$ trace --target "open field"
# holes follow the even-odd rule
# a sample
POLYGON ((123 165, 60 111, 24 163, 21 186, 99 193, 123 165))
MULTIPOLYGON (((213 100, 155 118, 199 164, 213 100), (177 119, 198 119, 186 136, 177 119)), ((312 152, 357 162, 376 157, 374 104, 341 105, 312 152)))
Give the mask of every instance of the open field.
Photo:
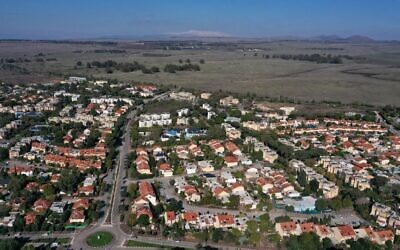
POLYGON ((335 101, 346 103, 356 102, 377 105, 400 105, 400 43, 363 43, 359 44, 341 43, 289 41, 215 44, 192 45, 183 43, 181 50, 166 50, 168 43, 136 43, 130 42, 78 44, 72 43, 16 42, 2 41, 0 45, 0 58, 26 58, 32 62, 22 62, 14 64, 29 71, 29 74, 22 74, 16 70, 0 70, 0 80, 12 82, 37 82, 61 79, 66 75, 86 75, 98 78, 117 79, 125 81, 153 82, 209 91, 223 90, 241 93, 255 93, 260 96, 276 97, 283 96, 298 100, 335 101), (86 68, 86 62, 113 60, 117 62, 139 62, 147 67, 156 66, 162 70, 166 64, 178 64, 179 59, 189 59, 201 67, 200 72, 184 71, 173 73, 164 73, 145 74, 140 71, 126 73, 114 70, 112 74, 107 74, 104 68, 86 68), (354 60, 344 60, 344 64, 320 64, 313 62, 276 59, 265 59, 261 55, 286 54, 314 54, 350 55, 354 60), (123 50, 124 53, 97 52, 94 50, 115 50, 123 50), (83 66, 76 67, 77 61, 81 61, 83 66), (37 58, 43 58, 45 62, 36 62, 37 58), (206 64, 199 64, 199 60, 204 59, 206 64))

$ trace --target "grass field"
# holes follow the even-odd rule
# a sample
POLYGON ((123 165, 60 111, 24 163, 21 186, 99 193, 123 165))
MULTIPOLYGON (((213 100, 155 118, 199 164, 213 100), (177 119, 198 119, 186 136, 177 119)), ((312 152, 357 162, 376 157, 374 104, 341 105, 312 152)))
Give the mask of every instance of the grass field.
POLYGON ((132 240, 128 240, 126 243, 127 248, 128 247, 137 248, 168 248, 166 247, 161 245, 149 243, 136 241, 132 240))
POLYGON ((105 246, 111 243, 113 239, 113 235, 109 232, 103 231, 99 231, 101 232, 97 232, 89 236, 86 240, 86 242, 89 246, 94 247, 100 247, 105 246))
POLYGON ((123 42, 113 45, 89 44, 64 44, 29 42, 0 42, 0 58, 27 58, 35 60, 37 53, 43 53, 45 58, 54 58, 58 60, 41 63, 34 62, 17 64, 32 72, 28 75, 23 75, 4 70, 0 71, 0 80, 14 82, 34 82, 61 79, 63 75, 87 75, 99 78, 116 79, 124 81, 134 81, 173 85, 209 91, 225 90, 240 93, 255 93, 260 96, 277 97, 281 96, 288 97, 298 100, 335 101, 346 103, 356 102, 377 105, 400 105, 400 43, 375 43, 361 44, 306 42, 288 42, 279 42, 238 43, 225 46, 210 46, 205 49, 165 50, 158 48, 150 48, 127 42, 123 42), (200 64, 202 70, 198 72, 189 72, 145 74, 139 71, 127 73, 115 71, 111 74, 107 74, 104 69, 86 68, 85 66, 76 68, 76 62, 81 61, 84 65, 95 60, 101 61, 112 60, 119 62, 131 62, 136 61, 149 67, 157 65, 161 69, 168 63, 178 64, 179 59, 188 59, 197 64, 201 58, 205 60, 205 64, 200 64), (319 64, 312 62, 262 58, 262 54, 312 54, 314 53, 351 55, 355 60, 347 60, 342 64, 319 64), (94 53, 93 49, 123 49, 127 53, 94 53), (83 52, 76 53, 77 49, 83 52))

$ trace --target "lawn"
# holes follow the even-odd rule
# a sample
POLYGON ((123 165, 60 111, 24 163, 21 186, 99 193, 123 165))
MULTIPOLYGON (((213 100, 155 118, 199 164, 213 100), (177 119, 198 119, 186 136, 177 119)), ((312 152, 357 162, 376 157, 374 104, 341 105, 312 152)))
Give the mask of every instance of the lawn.
POLYGON ((89 246, 94 247, 100 247, 105 246, 111 243, 113 239, 113 235, 109 232, 103 231, 99 231, 101 232, 97 232, 89 236, 86 240, 86 242, 89 246))
POLYGON ((139 248, 144 247, 163 248, 167 248, 166 247, 161 245, 149 243, 136 241, 134 240, 128 240, 126 244, 127 247, 135 247, 139 248))

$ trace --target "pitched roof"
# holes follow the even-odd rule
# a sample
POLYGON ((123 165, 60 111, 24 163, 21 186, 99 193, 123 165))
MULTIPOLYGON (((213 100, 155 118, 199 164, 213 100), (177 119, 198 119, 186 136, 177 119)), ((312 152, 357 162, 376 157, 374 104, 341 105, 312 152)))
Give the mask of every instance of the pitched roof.
POLYGON ((352 236, 350 237, 356 236, 356 234, 352 227, 348 225, 344 225, 336 227, 338 228, 342 236, 346 237, 347 236, 352 236))

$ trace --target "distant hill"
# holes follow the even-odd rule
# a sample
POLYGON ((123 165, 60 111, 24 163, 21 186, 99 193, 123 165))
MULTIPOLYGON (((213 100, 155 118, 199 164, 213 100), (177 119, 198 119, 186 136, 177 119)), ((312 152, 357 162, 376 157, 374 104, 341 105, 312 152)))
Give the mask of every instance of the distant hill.
POLYGON ((375 42, 377 41, 367 36, 355 35, 347 37, 342 37, 335 35, 325 35, 327 36, 322 35, 322 36, 313 37, 308 40, 312 40, 329 42, 345 42, 362 43, 375 42))

